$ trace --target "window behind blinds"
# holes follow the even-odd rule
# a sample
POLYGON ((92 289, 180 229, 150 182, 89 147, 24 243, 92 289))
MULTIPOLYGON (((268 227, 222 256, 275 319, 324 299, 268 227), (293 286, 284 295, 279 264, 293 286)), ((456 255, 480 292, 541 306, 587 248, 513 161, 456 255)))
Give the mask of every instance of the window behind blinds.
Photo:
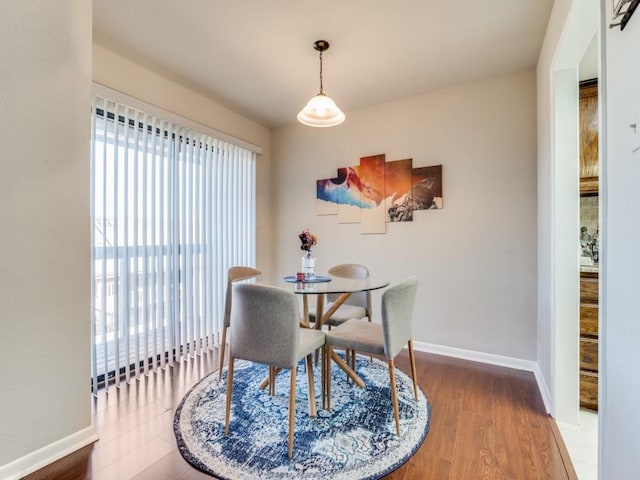
POLYGON ((255 189, 256 153, 96 95, 92 111, 91 191, 92 249, 92 371, 94 393, 100 383, 112 377, 117 385, 121 378, 129 378, 172 363, 184 355, 191 355, 216 346, 222 326, 227 268, 233 265, 255 266, 255 189))

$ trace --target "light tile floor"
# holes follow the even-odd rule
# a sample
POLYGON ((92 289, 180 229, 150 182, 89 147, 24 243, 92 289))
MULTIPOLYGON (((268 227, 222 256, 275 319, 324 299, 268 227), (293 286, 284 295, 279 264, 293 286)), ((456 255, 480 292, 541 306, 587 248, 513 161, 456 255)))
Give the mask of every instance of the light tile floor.
POLYGON ((585 410, 580 410, 579 415, 578 425, 574 425, 562 422, 556 422, 568 451, 579 480, 597 480, 598 440, 598 420, 597 413, 585 410))

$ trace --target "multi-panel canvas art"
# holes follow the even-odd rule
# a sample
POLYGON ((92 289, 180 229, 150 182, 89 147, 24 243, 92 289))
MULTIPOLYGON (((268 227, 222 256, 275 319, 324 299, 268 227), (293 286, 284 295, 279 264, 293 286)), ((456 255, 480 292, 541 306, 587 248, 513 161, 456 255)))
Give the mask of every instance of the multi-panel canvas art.
POLYGON ((442 209, 443 205, 442 180, 442 165, 413 168, 411 159, 386 162, 384 154, 360 158, 360 165, 339 168, 336 177, 329 179, 316 180, 316 214, 321 215, 337 215, 338 223, 359 223, 363 234, 386 233, 386 223, 412 221, 416 210, 442 209))

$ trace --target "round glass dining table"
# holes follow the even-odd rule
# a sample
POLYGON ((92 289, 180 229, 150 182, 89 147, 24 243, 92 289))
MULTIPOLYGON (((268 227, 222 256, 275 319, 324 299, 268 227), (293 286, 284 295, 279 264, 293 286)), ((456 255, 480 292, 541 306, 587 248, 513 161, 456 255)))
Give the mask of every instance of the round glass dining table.
POLYGON ((323 312, 320 321, 315 321, 315 328, 319 329, 348 298, 352 293, 372 291, 387 287, 390 282, 383 278, 372 276, 362 279, 353 279, 327 275, 318 275, 306 281, 297 281, 296 276, 268 275, 263 275, 257 280, 263 283, 287 289, 296 294, 302 295, 303 305, 302 325, 306 327, 310 327, 309 314, 309 306, 308 299, 309 295, 316 295, 316 312, 323 312), (339 294, 338 298, 333 302, 330 308, 324 311, 324 302, 326 294, 339 294))

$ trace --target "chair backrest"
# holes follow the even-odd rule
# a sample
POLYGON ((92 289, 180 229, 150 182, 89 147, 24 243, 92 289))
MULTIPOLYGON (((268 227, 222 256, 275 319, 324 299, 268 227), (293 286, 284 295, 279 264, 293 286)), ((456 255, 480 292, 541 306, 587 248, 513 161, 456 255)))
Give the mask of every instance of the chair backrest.
POLYGON ((230 325, 231 311, 231 292, 232 294, 231 285, 235 281, 252 278, 261 275, 261 271, 251 267, 241 266, 233 266, 228 269, 227 276, 227 281, 225 302, 224 325, 227 329, 230 325))
MULTIPOLYGON (((370 274, 368 269, 366 266, 358 264, 340 264, 330 268, 327 272, 331 275, 344 278, 357 279, 361 279, 368 278, 370 274)), ((361 306, 365 308, 367 312, 367 315, 371 315, 371 296, 370 292, 356 292, 351 294, 345 303, 352 305, 361 306)), ((327 297, 329 301, 335 301, 339 294, 328 294, 327 297)))
POLYGON ((297 365, 299 341, 299 306, 298 299, 294 293, 280 288, 261 284, 240 283, 232 286, 233 305, 232 312, 230 346, 230 353, 232 357, 258 362, 281 368, 291 368, 297 365))
POLYGON ((417 288, 417 278, 413 276, 400 283, 389 288, 383 293, 381 305, 381 317, 383 330, 385 354, 387 358, 395 358, 411 338, 412 332, 411 324, 412 320, 417 288))

